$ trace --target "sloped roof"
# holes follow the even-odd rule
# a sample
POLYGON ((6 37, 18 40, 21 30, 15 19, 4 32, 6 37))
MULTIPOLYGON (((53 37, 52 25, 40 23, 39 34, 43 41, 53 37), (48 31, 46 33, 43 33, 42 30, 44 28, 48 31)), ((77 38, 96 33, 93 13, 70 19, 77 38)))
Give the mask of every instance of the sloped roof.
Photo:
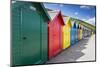
POLYGON ((83 29, 83 27, 84 26, 80 25, 80 29, 83 29))
POLYGON ((68 26, 72 27, 71 22, 71 21, 70 17, 67 17, 66 24, 66 25, 70 25, 68 26))
POLYGON ((48 15, 47 11, 42 3, 36 3, 32 2, 33 5, 37 7, 37 9, 42 11, 42 13, 41 13, 44 18, 45 15, 46 19, 46 20, 50 20, 50 16, 48 15), (38 8, 38 6, 39 6, 39 7, 38 8))
POLYGON ((67 19, 68 21, 68 16, 62 15, 64 23, 66 24, 67 19))
POLYGON ((51 19, 53 20, 53 19, 59 12, 60 11, 56 11, 50 10, 51 11, 47 11, 51 19))
POLYGON ((77 28, 76 25, 76 23, 74 23, 73 28, 77 28))
POLYGON ((45 9, 44 5, 41 3, 35 2, 31 2, 19 1, 12 1, 12 6, 13 4, 12 8, 20 7, 21 6, 26 5, 26 6, 28 5, 33 8, 32 9, 34 8, 34 10, 36 10, 40 12, 41 12, 42 15, 45 20, 48 20, 46 21, 50 20, 50 18, 46 10, 45 9), (45 17, 46 18, 44 18, 44 17, 45 17))
POLYGON ((71 19, 71 23, 72 27, 76 26, 75 21, 75 20, 72 21, 71 19))
POLYGON ((77 28, 80 29, 80 26, 79 23, 77 28))
POLYGON ((53 20, 57 17, 61 17, 60 18, 62 22, 61 23, 63 26, 65 24, 63 19, 62 16, 61 11, 57 10, 55 10, 47 9, 47 11, 51 19, 52 20, 53 20))
POLYGON ((84 21, 77 19, 71 17, 72 20, 76 20, 76 23, 79 24, 80 24, 89 29, 94 30, 95 30, 95 26, 88 23, 84 21))
POLYGON ((55 18, 58 17, 59 17, 62 22, 61 23, 62 25, 66 25, 65 24, 63 20, 63 18, 61 12, 62 11, 59 11, 55 18))

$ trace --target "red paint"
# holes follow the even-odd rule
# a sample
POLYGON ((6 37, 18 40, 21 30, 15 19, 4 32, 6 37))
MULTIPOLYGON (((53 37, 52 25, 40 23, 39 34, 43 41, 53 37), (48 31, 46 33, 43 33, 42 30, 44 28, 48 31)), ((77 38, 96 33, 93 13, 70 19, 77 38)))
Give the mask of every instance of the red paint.
POLYGON ((78 29, 78 40, 80 40, 80 29, 78 29))
POLYGON ((64 26, 64 22, 62 18, 61 12, 59 12, 54 18, 53 20, 49 21, 48 28, 48 53, 49 59, 50 59, 55 56, 60 52, 61 52, 62 48, 62 30, 61 32, 62 28, 61 30, 62 26, 63 24, 64 26))

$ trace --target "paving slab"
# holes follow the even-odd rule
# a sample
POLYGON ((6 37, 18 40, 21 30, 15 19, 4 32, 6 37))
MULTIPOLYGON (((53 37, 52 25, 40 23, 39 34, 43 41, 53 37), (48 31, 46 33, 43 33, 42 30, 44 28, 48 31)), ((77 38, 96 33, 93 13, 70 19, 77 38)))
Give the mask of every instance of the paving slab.
POLYGON ((88 37, 80 41, 79 41, 74 45, 67 49, 66 49, 56 56, 46 62, 47 63, 56 63, 67 62, 71 62, 84 61, 91 61, 95 60, 95 35, 90 36, 92 37, 88 37))

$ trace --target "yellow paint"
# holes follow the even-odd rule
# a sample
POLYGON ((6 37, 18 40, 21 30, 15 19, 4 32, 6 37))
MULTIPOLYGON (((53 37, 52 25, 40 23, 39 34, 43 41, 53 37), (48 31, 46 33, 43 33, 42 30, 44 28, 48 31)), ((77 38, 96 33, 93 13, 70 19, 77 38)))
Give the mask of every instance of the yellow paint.
POLYGON ((80 30, 80 41, 82 38, 82 30, 80 30))
POLYGON ((65 25, 64 25, 62 29, 63 33, 63 49, 65 49, 69 47, 70 47, 70 35, 71 23, 70 18, 68 18, 65 25))
POLYGON ((94 34, 92 31, 92 36, 94 34))

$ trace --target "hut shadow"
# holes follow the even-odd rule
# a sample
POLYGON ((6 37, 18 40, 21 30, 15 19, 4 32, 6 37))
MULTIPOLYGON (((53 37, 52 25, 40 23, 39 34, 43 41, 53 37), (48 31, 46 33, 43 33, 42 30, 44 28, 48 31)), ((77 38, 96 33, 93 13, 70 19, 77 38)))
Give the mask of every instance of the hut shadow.
POLYGON ((67 49, 66 49, 59 54, 55 57, 50 60, 49 60, 45 63, 47 64, 51 63, 49 64, 54 63, 58 63, 71 62, 76 62, 76 60, 84 55, 86 55, 81 51, 87 48, 85 46, 89 44, 87 44, 89 39, 89 38, 86 39, 84 39, 78 42, 74 45, 67 49))

